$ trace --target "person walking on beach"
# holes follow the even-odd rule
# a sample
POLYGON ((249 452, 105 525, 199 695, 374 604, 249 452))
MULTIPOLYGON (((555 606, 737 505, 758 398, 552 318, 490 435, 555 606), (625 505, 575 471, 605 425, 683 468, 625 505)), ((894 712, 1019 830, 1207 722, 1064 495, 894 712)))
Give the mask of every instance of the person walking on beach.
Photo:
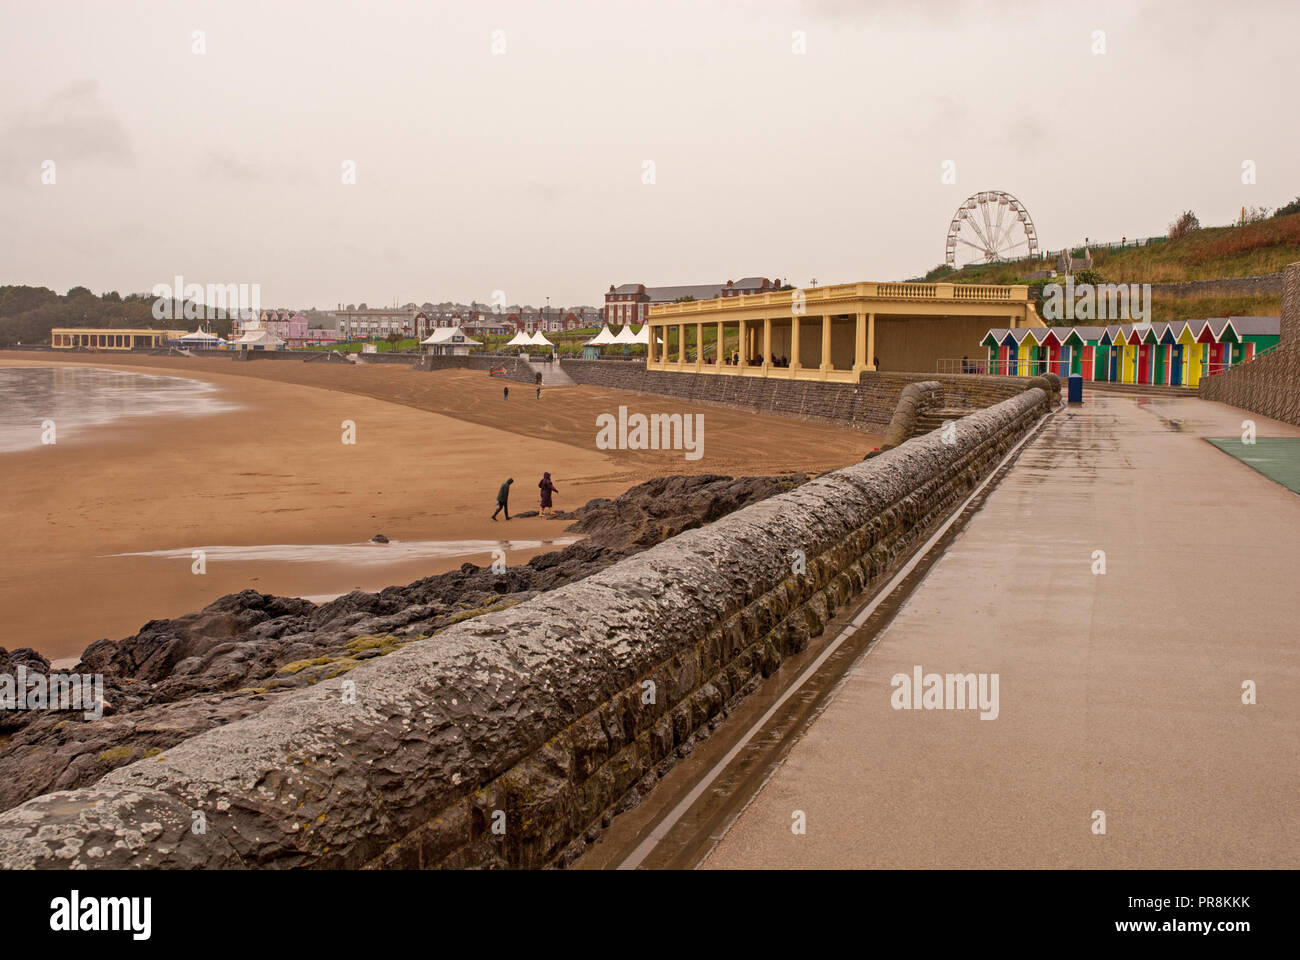
POLYGON ((536 399, 540 400, 540 394, 541 388, 539 384, 536 388, 536 399))
POLYGON ((498 513, 504 510, 506 522, 510 520, 508 508, 508 499, 510 490, 510 486, 513 482, 513 478, 509 478, 499 489, 497 496, 497 508, 491 518, 495 522, 498 513))
POLYGON ((503 397, 504 401, 508 401, 509 391, 508 384, 503 389, 503 397))
POLYGON ((540 492, 540 509, 541 515, 548 518, 552 516, 552 495, 559 492, 552 482, 550 472, 545 472, 543 477, 539 484, 540 492))

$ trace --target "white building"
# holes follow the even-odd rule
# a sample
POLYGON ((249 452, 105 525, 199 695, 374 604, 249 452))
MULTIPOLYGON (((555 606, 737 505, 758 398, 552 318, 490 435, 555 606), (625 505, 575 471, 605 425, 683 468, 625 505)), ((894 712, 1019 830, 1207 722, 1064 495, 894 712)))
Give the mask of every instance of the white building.
POLYGON ((426 348, 427 352, 437 355, 467 355, 471 347, 482 346, 481 342, 470 339, 459 327, 445 327, 435 329, 428 338, 421 342, 421 346, 426 348))
POLYGON ((231 342, 230 347, 237 350, 279 350, 284 348, 285 342, 269 330, 262 326, 262 321, 258 319, 245 324, 242 336, 231 342))

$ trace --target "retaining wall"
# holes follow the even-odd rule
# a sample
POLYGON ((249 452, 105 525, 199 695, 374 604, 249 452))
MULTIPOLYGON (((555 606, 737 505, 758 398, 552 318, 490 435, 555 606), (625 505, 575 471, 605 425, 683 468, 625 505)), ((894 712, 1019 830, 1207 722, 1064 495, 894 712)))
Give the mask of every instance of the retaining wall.
POLYGON ((861 373, 858 383, 847 383, 646 370, 643 364, 618 361, 561 359, 561 368, 577 383, 680 397, 694 402, 734 407, 797 418, 847 423, 876 433, 889 423, 905 385, 919 381, 937 381, 943 385, 947 404, 974 409, 991 405, 1023 391, 1026 381, 1020 378, 974 375, 941 375, 914 373, 861 373))
POLYGON ((1271 274, 1195 281, 1176 281, 1151 283, 1152 293, 1182 297, 1223 297, 1248 295, 1261 296, 1276 296, 1283 291, 1283 272, 1271 274))
POLYGON ((442 356, 428 355, 418 359, 413 366, 417 370, 432 371, 450 369, 470 369, 487 371, 498 369, 505 369, 505 378, 517 382, 532 384, 535 382, 535 371, 529 362, 515 357, 473 355, 455 356, 442 356))
POLYGON ((361 352, 356 354, 360 362, 366 364, 373 364, 396 363, 411 366, 417 364, 422 357, 420 353, 388 351, 384 352, 367 353, 361 352))
POLYGON ((741 698, 822 630, 835 609, 890 574, 902 556, 963 499, 1050 407, 1045 390, 1032 389, 961 420, 951 444, 933 433, 682 534, 587 578, 502 611, 482 615, 307 689, 282 695, 258 715, 215 729, 107 775, 92 787, 40 796, 0 815, 0 867, 537 867, 571 862, 597 834, 610 814, 629 807, 741 698), (806 573, 794 569, 796 550, 806 556, 806 573), (192 829, 201 810, 205 833, 192 829))
POLYGON ((1272 418, 1300 426, 1300 263, 1288 265, 1283 274, 1281 321, 1281 339, 1274 349, 1249 362, 1201 379, 1197 388, 1201 397, 1222 402, 1272 418))

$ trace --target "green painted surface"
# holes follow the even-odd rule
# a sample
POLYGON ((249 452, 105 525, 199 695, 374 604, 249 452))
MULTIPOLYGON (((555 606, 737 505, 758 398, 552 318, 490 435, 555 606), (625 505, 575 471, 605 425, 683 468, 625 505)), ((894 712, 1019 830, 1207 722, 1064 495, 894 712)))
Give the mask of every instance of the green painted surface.
POLYGON ((1254 444, 1246 444, 1239 438, 1222 438, 1206 437, 1209 443, 1295 493, 1300 494, 1300 438, 1257 438, 1254 444))

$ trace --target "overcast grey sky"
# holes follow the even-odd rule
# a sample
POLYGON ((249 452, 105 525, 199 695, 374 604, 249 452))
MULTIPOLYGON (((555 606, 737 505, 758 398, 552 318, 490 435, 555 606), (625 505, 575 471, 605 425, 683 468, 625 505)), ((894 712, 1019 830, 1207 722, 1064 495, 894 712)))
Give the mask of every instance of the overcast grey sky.
POLYGON ((1161 3, 985 2, 568 2, 339 2, 85 2, 0 0, 0 282, 142 292, 179 274, 192 283, 259 283, 266 306, 488 299, 500 288, 510 302, 598 303, 609 283, 700 283, 779 274, 797 284, 907 278, 943 261, 946 226, 961 200, 980 189, 1008 189, 1030 209, 1044 246, 1158 233, 1189 206, 1208 225, 1234 220, 1243 204, 1275 206, 1300 195, 1300 126, 1294 121, 1300 3, 1259 0, 1161 3), (1257 183, 1241 183, 1245 160, 1255 161, 1257 183), (356 184, 342 184, 343 162, 355 162, 356 184), (45 160, 54 160, 55 184, 41 183, 45 160), (1093 54, 1095 30, 1105 31, 1105 54, 1093 54), (940 182, 947 160, 955 163, 956 183, 940 182), (203 30, 206 53, 193 53, 194 31, 203 30), (654 184, 643 183, 646 160, 654 163, 654 184), (801 30, 807 53, 793 52, 801 30))

